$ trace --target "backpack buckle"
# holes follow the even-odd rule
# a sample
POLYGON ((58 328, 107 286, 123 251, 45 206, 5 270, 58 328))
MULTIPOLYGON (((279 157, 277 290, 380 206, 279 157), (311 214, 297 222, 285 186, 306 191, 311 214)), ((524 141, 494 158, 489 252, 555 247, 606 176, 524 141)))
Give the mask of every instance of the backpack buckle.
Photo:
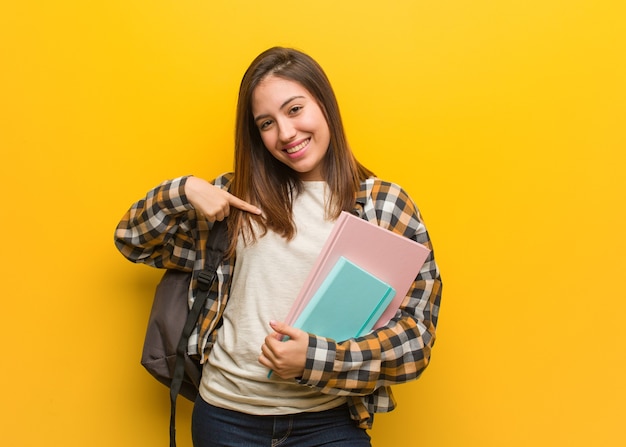
POLYGON ((197 279, 198 283, 198 288, 203 291, 207 291, 210 289, 211 285, 215 278, 215 272, 203 271, 202 270, 199 274, 197 279))

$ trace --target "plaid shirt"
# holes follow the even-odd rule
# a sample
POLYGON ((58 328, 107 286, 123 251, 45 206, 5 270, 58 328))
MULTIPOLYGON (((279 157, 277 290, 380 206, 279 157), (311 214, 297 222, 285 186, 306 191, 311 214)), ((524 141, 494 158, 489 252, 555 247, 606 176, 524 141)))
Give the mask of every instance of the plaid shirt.
MULTIPOLYGON (((297 381, 304 386, 314 387, 323 393, 347 396, 351 415, 362 428, 371 428, 374 413, 392 411, 396 405, 389 385, 415 380, 428 365, 434 341, 442 287, 438 268, 435 262, 429 237, 416 205, 398 185, 372 178, 363 182, 358 193, 354 213, 367 220, 425 245, 431 252, 395 316, 386 326, 364 336, 338 343, 333 340, 311 334, 304 373, 297 381)), ((196 217, 195 211, 183 192, 187 176, 160 184, 149 192, 145 198, 135 203, 123 218, 116 229, 115 242, 121 253, 131 261, 161 268, 170 268, 193 272, 188 301, 193 302, 197 276, 204 266, 206 240, 212 224, 196 217)), ((189 341, 188 352, 198 354, 203 364, 214 343, 221 317, 227 303, 235 260, 228 259, 218 268, 217 277, 197 326, 189 341)), ((213 183, 220 188, 229 189, 232 173, 216 178, 213 183)))

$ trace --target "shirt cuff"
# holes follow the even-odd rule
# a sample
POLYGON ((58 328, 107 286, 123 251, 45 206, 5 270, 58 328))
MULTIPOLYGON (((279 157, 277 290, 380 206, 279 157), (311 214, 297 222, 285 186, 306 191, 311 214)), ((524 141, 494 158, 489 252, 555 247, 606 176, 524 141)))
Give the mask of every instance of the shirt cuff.
POLYGON ((323 388, 330 378, 334 370, 336 358, 336 343, 330 339, 309 334, 309 344, 307 352, 307 358, 304 371, 302 377, 298 379, 299 383, 305 385, 319 387, 323 388))
POLYGON ((162 184, 161 195, 158 199, 165 204, 165 208, 174 213, 179 213, 188 211, 194 209, 192 204, 189 201, 185 193, 185 186, 187 179, 192 176, 187 175, 170 180, 167 181, 162 184))

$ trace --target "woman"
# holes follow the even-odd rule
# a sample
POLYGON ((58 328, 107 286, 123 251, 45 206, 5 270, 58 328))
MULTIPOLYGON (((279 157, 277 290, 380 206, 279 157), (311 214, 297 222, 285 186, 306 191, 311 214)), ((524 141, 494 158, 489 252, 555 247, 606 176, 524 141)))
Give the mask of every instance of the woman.
MULTIPOLYGON (((399 186, 378 179, 355 159, 347 143, 337 103, 329 81, 320 66, 310 57, 294 49, 272 48, 259 55, 247 70, 240 87, 237 111, 234 173, 225 174, 210 182, 189 175, 162 183, 131 207, 116 229, 116 246, 130 260, 161 268, 171 268, 199 272, 204 264, 204 246, 214 221, 229 218, 230 254, 218 271, 218 281, 190 341, 189 351, 198 355, 204 365, 199 397, 194 406, 192 432, 195 447, 276 445, 291 446, 370 446, 368 433, 375 412, 391 411, 395 405, 389 385, 416 379, 427 366, 434 341, 441 290, 440 274, 431 253, 394 318, 385 326, 365 336, 340 342, 302 331, 282 323, 340 212, 348 211, 432 248, 416 205, 399 186)), ((188 293, 194 299, 195 275, 188 293)))

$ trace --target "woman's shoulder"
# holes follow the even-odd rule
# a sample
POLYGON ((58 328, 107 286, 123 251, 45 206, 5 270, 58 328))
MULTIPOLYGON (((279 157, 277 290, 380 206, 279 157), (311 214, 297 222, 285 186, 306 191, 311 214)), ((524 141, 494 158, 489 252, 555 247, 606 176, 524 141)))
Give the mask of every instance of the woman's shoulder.
POLYGON ((404 189, 399 184, 378 178, 372 177, 361 183, 360 200, 357 199, 363 207, 364 217, 368 220, 375 220, 377 224, 404 235, 408 237, 413 237, 416 232, 422 227, 420 213, 415 203, 404 189))
POLYGON ((361 187, 360 194, 365 197, 368 197, 375 201, 395 201, 399 200, 404 201, 412 201, 404 188, 398 184, 393 182, 381 179, 377 177, 371 177, 361 182, 361 187))

